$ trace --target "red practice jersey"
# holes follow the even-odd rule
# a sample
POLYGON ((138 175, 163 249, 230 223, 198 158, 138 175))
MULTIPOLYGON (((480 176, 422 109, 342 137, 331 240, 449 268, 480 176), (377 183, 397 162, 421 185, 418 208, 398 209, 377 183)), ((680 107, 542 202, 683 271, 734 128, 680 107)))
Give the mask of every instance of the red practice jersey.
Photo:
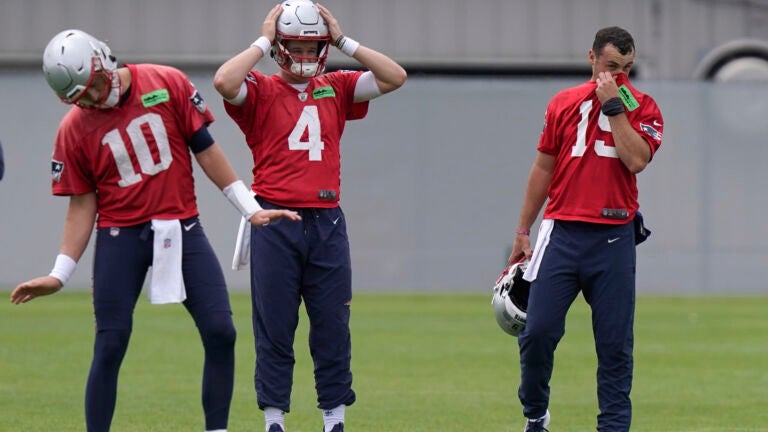
POLYGON ((52 159, 53 195, 74 195, 97 192, 98 227, 127 226, 143 223, 153 219, 184 219, 198 215, 192 170, 191 156, 187 144, 194 133, 215 119, 186 75, 170 66, 147 65, 127 65, 132 75, 130 94, 118 107, 111 109, 85 109, 75 106, 66 114, 59 127, 52 159))
MULTIPOLYGON (((550 101, 545 116, 545 123, 538 147, 538 151, 556 157, 556 162, 552 180, 548 192, 549 200, 544 213, 544 218, 597 223, 622 224, 633 218, 638 208, 638 193, 635 174, 631 173, 618 158, 608 118, 601 111, 601 105, 595 93, 596 81, 589 81, 583 84, 561 91, 550 101), (602 217, 603 209, 626 210, 626 218, 614 219, 602 217)), ((648 144, 652 156, 660 146, 663 132, 663 117, 653 98, 633 88, 624 74, 619 74, 616 79, 625 104, 625 111, 632 126, 648 144)))
POLYGON ((368 102, 353 103, 354 92, 357 80, 363 72, 357 71, 340 71, 324 74, 312 80, 304 91, 298 91, 277 75, 266 76, 257 71, 251 71, 246 80, 248 91, 245 101, 239 106, 225 101, 225 109, 244 133, 254 161, 252 190, 258 195, 271 202, 286 207, 298 207, 331 208, 337 206, 340 195, 340 141, 346 121, 364 118, 367 113, 368 102))

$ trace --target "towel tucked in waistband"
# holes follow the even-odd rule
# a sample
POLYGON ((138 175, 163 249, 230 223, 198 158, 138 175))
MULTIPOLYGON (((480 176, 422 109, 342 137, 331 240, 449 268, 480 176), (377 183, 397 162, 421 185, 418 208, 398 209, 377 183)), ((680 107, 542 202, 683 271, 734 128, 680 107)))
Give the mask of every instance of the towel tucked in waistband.
POLYGON ((182 271, 182 236, 180 220, 152 220, 151 225, 154 232, 153 254, 152 273, 148 293, 149 300, 153 304, 178 303, 183 302, 186 298, 186 294, 182 271))
POLYGON ((539 230, 537 235, 537 239, 530 262, 523 276, 525 280, 532 282, 536 279, 543 255, 549 242, 551 233, 554 226, 554 219, 543 219, 540 224, 539 230))
POLYGON ((247 268, 250 262, 250 243, 251 225, 248 219, 242 216, 237 235, 232 265, 232 270, 241 270, 247 268))

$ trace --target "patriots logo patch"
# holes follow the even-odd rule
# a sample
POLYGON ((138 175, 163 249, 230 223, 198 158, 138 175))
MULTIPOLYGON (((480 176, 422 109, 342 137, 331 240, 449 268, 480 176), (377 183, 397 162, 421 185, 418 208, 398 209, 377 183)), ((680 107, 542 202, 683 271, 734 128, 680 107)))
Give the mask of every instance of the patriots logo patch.
POLYGON ((205 113, 206 109, 206 105, 204 100, 197 90, 195 90, 194 94, 189 98, 191 102, 196 108, 196 109, 202 113, 205 113))
POLYGON ((61 181, 61 176, 63 172, 64 168, 64 163, 59 161, 53 160, 51 160, 51 173, 53 180, 57 183, 61 181))
POLYGON ((662 133, 650 125, 644 124, 645 123, 640 123, 640 127, 643 132, 652 138, 657 141, 661 141, 662 139, 662 133))

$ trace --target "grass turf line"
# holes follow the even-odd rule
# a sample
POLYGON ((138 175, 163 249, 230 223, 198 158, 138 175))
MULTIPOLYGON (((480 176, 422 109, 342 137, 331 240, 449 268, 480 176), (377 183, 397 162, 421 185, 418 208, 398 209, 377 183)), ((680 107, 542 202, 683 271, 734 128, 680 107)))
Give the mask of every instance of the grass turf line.
MULTIPOLYGON (((519 376, 516 340, 499 330, 494 321, 488 294, 355 293, 352 305, 353 373, 358 402, 347 410, 348 429, 360 431, 505 431, 521 429, 523 420, 516 394, 519 376)), ((636 315, 634 403, 633 431, 660 432, 768 431, 768 365, 768 319, 768 297, 639 297, 636 315)), ((82 292, 65 292, 20 306, 0 301, 0 431, 83 431, 83 395, 93 344, 93 318, 90 294, 82 292)), ((194 324, 180 305, 151 306, 142 297, 136 311, 133 334, 120 377, 113 431, 200 431, 204 430, 200 394, 202 349, 194 324)), ((597 411, 594 376, 596 364, 588 308, 579 297, 569 313, 566 335, 558 347, 552 384, 552 430, 557 432, 594 430, 597 411)), ((229 432, 262 430, 263 416, 256 406, 253 384, 253 341, 248 293, 231 293, 235 323, 238 331, 235 390, 230 417, 229 432)), ((286 421, 289 432, 316 431, 321 429, 307 345, 307 320, 303 311, 297 335, 292 411, 286 421)))

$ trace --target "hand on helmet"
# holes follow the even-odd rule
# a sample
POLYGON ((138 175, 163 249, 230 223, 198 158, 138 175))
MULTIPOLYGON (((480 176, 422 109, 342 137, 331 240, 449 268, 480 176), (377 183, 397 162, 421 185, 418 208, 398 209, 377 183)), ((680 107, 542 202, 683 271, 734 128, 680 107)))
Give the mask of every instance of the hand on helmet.
POLYGON ((518 262, 524 259, 531 259, 533 251, 530 246, 530 237, 527 235, 517 235, 515 238, 511 253, 509 257, 508 262, 510 265, 518 262))
POLYGON ((276 34, 276 28, 277 22, 283 10, 282 4, 277 4, 266 16, 262 26, 262 36, 266 37, 270 42, 274 42, 276 34))
POLYGON ((318 3, 315 4, 324 20, 326 21, 331 39, 332 43, 340 37, 344 35, 337 20, 326 7, 318 3))

